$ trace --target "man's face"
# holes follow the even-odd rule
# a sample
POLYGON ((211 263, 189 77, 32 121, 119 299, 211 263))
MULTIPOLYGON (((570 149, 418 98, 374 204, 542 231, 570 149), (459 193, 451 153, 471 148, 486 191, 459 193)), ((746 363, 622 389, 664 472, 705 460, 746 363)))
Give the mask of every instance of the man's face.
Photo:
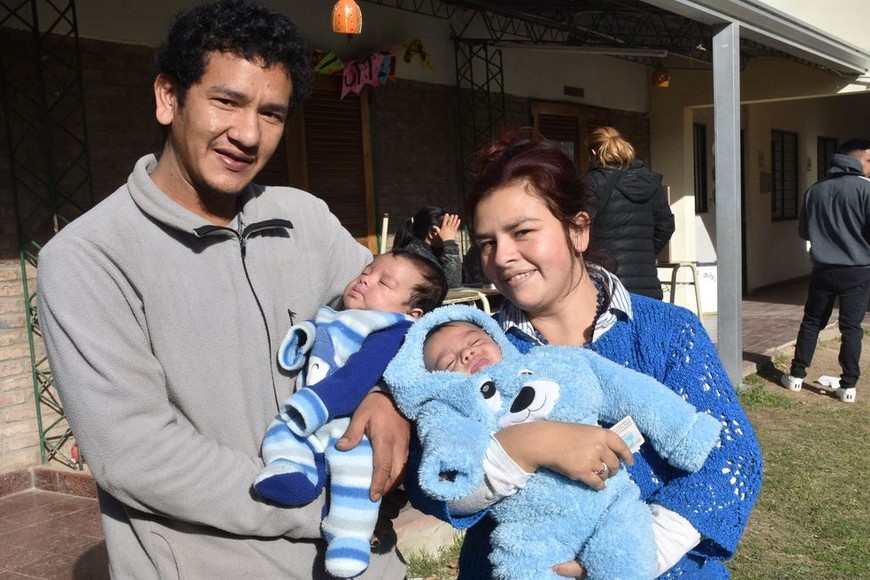
POLYGON ((183 107, 179 106, 171 80, 161 75, 155 82, 158 122, 169 127, 169 133, 159 165, 152 177, 163 191, 184 205, 206 205, 235 197, 260 171, 274 152, 282 137, 292 91, 292 83, 288 73, 281 65, 264 68, 259 64, 228 53, 214 52, 210 56, 202 78, 188 89, 183 107))
POLYGON ((870 149, 859 152, 857 158, 861 164, 863 169, 863 173, 865 177, 870 177, 870 149))

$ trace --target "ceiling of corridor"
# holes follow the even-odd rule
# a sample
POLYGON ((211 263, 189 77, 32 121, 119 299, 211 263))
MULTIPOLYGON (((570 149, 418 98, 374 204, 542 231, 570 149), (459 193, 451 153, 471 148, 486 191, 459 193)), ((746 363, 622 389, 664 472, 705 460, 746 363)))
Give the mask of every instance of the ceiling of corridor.
MULTIPOLYGON (((610 49, 614 55, 652 64, 662 59, 662 51, 701 63, 712 63, 712 26, 637 0, 365 0, 367 2, 463 22, 465 27, 454 31, 458 37, 469 37, 470 24, 478 19, 484 23, 490 40, 521 45, 580 47, 605 53, 610 49)), ((783 51, 743 38, 741 42, 741 58, 743 66, 751 58, 763 56, 781 57, 817 67, 821 66, 783 51)))

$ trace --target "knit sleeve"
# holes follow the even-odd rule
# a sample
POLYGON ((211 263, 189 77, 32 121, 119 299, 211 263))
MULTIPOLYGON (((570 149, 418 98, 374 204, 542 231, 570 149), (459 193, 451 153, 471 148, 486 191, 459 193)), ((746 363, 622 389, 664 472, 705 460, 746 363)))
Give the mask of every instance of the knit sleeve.
POLYGON ((751 426, 709 337, 698 319, 686 310, 674 309, 677 314, 667 351, 672 354, 667 361, 663 381, 698 410, 708 412, 722 423, 721 443, 712 451, 703 467, 695 473, 678 475, 645 500, 650 503, 657 503, 686 517, 705 539, 696 550, 708 557, 727 558, 733 555, 761 488, 763 463, 760 449, 751 426))
POLYGON ((448 287, 455 288, 462 285, 462 259, 457 242, 452 240, 446 240, 439 252, 438 258, 447 279, 448 287))

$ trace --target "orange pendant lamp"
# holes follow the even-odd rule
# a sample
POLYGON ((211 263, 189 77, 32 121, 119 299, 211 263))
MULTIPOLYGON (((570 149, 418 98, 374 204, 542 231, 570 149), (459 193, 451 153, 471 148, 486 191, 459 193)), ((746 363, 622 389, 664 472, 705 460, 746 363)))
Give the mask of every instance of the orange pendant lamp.
POLYGON ((349 38, 353 35, 361 33, 362 27, 362 15, 361 10, 357 3, 353 0, 338 0, 334 6, 332 14, 332 28, 334 33, 347 34, 349 38))
POLYGON ((663 66, 658 66, 653 69, 650 76, 650 82, 653 87, 662 88, 668 88, 670 83, 670 78, 669 71, 663 66))

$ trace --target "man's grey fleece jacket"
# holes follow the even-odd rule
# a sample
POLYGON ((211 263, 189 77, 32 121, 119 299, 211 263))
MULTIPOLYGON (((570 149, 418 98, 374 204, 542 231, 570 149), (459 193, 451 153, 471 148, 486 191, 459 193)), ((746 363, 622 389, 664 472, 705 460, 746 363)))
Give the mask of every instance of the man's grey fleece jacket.
MULTIPOLYGON (((102 518, 113 579, 187 578, 218 579, 266 578, 303 579, 324 577, 320 533, 322 499, 300 508, 275 507, 253 497, 250 486, 263 465, 258 453, 266 427, 293 388, 293 377, 277 369, 276 349, 292 322, 314 317, 318 307, 336 298, 372 255, 355 241, 319 199, 296 189, 249 186, 240 197, 241 229, 214 226, 167 198, 148 177, 157 160, 149 155, 139 160, 126 185, 62 230, 40 253, 38 273, 38 310, 52 370, 70 425, 99 487, 102 518)), ((394 552, 374 557, 366 578, 403 578, 404 568, 394 552)))

